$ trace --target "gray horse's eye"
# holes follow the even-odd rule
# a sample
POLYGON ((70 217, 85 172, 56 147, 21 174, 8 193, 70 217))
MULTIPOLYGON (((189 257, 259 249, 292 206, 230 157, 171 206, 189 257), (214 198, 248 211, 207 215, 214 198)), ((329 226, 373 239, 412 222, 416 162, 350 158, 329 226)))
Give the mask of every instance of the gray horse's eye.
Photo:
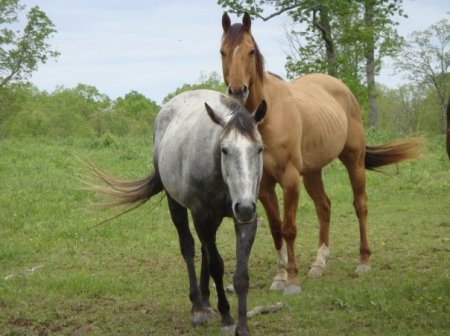
POLYGON ((263 151, 263 147, 261 146, 260 148, 259 146, 257 150, 258 154, 262 152, 263 151))
POLYGON ((224 155, 228 155, 229 154, 229 150, 225 147, 223 147, 222 146, 221 151, 224 155))

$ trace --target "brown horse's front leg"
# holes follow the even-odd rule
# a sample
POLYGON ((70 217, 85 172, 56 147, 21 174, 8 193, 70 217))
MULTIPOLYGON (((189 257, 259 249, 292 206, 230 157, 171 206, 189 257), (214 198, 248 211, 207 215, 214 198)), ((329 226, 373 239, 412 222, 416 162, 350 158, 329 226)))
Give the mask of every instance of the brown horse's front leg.
POLYGON ((270 290, 283 290, 287 281, 287 259, 286 244, 283 244, 283 238, 281 232, 281 220, 279 210, 278 199, 275 190, 276 181, 269 174, 264 174, 262 178, 260 189, 260 194, 259 198, 265 210, 266 216, 267 216, 270 228, 277 254, 277 270, 273 282, 270 287, 270 290))
POLYGON ((289 165, 285 171, 280 182, 283 191, 284 203, 284 216, 281 230, 282 236, 286 244, 288 262, 287 267, 288 278, 287 283, 284 289, 284 295, 300 293, 301 288, 298 282, 298 269, 295 254, 295 240, 297 231, 296 222, 296 215, 299 197, 299 189, 300 175, 294 166, 289 165))

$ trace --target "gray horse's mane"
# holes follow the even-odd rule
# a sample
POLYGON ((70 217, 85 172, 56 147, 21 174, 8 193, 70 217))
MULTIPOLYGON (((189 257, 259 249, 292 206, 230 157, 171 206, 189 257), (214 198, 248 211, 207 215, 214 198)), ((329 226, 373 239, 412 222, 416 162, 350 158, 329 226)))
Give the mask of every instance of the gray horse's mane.
POLYGON ((223 104, 231 111, 231 118, 225 126, 222 134, 222 138, 229 134, 233 130, 237 131, 244 136, 253 141, 258 141, 258 136, 257 127, 253 117, 238 100, 223 95, 220 99, 223 104))

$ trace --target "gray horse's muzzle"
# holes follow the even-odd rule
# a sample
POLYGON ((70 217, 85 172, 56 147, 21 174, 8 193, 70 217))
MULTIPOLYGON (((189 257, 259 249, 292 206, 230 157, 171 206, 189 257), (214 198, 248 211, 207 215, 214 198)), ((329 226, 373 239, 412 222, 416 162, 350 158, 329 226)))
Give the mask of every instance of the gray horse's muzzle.
POLYGON ((234 215, 236 220, 240 223, 249 223, 253 221, 256 217, 256 203, 253 201, 242 201, 234 204, 233 209, 234 215))

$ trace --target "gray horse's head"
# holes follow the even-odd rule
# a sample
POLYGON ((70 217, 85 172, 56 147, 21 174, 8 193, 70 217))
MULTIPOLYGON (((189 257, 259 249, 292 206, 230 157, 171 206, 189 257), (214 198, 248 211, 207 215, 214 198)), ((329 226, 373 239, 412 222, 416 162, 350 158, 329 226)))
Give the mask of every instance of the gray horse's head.
POLYGON ((221 168, 223 178, 229 189, 232 203, 232 209, 235 220, 239 223, 249 223, 256 219, 256 203, 259 191, 259 186, 262 175, 263 166, 262 157, 263 145, 261 137, 258 131, 257 126, 265 117, 267 106, 265 101, 263 100, 253 113, 249 113, 238 103, 230 100, 227 105, 232 112, 231 116, 225 116, 215 111, 206 103, 205 104, 208 114, 212 120, 223 128, 220 144, 221 156, 221 168))

